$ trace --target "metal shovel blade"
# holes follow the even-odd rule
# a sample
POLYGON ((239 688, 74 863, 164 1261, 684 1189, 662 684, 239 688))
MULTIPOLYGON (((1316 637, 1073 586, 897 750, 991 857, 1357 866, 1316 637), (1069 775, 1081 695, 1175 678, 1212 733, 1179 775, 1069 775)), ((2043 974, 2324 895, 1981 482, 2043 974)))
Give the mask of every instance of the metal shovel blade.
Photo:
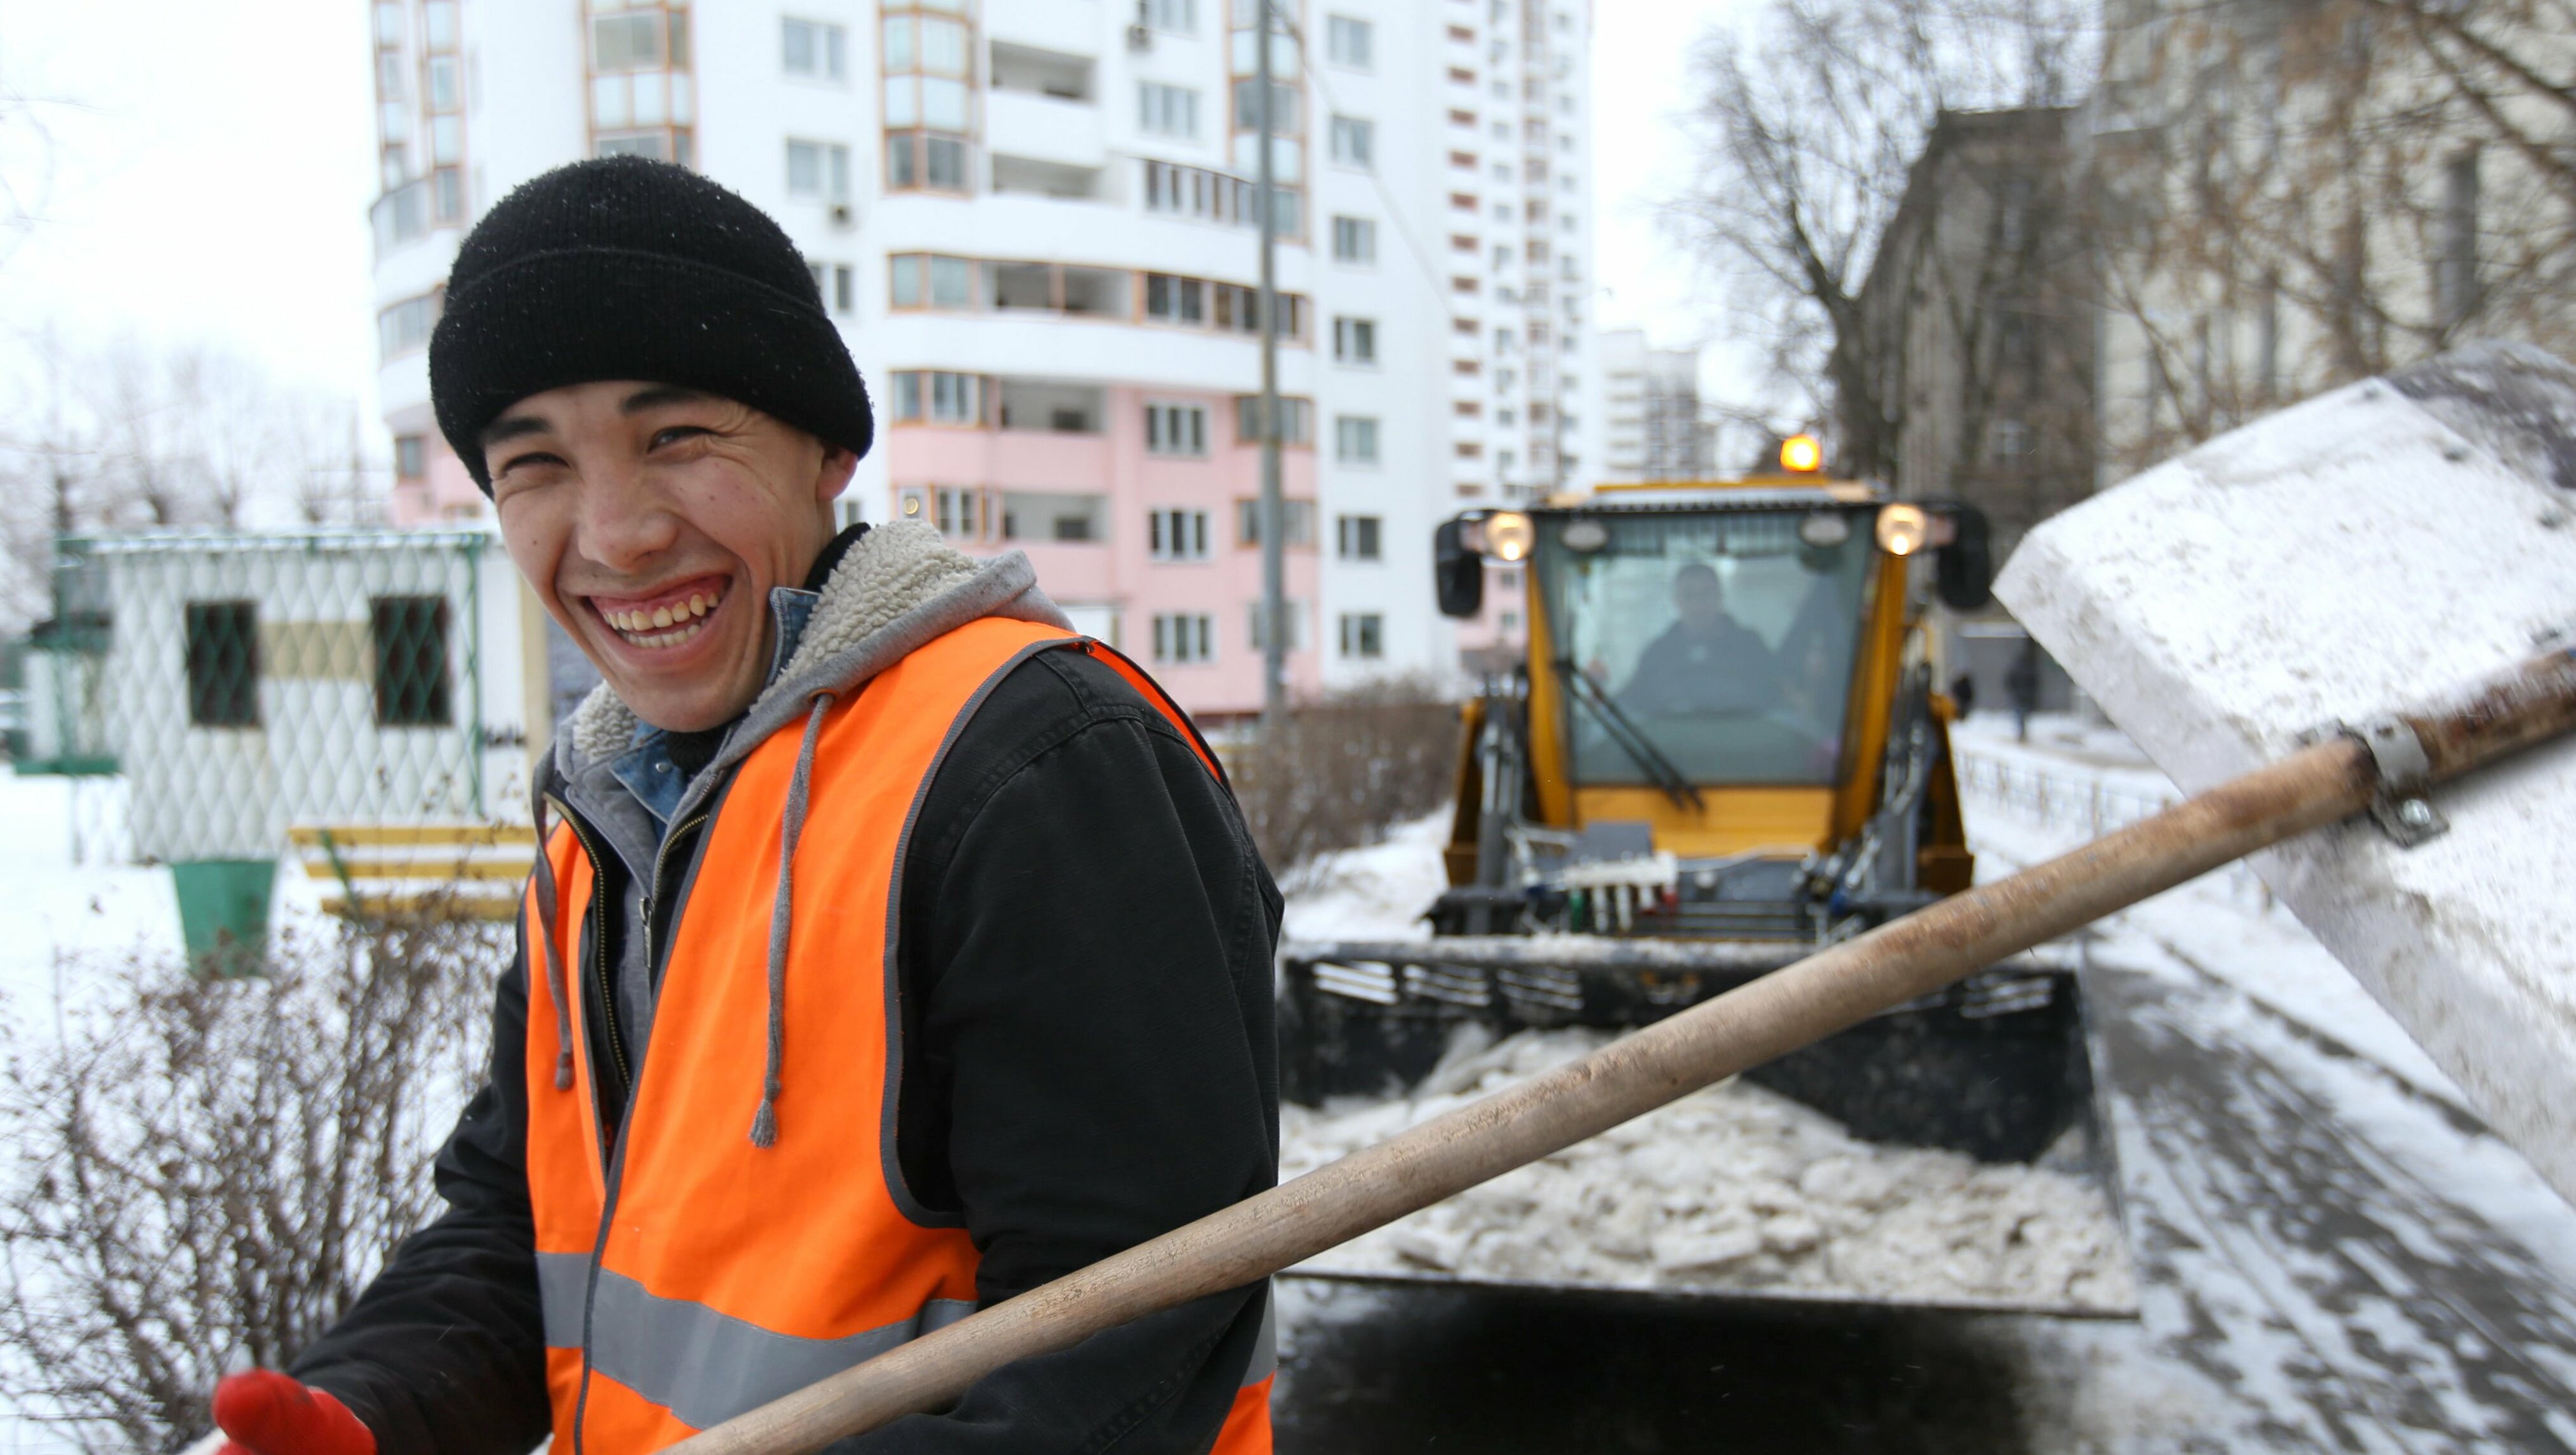
MULTIPOLYGON (((2364 725, 2387 705, 2470 681, 2548 647, 2576 648, 2576 368, 2520 345, 2480 345, 2283 410, 2148 471, 2033 530, 2002 573, 1996 593, 2102 709, 2189 793, 2294 751, 2311 733, 2364 725)), ((2255 855, 2255 870, 2561 1193, 2576 1201, 2576 745, 2561 743, 2456 784, 2386 805, 2385 824, 2359 819, 2255 855)))

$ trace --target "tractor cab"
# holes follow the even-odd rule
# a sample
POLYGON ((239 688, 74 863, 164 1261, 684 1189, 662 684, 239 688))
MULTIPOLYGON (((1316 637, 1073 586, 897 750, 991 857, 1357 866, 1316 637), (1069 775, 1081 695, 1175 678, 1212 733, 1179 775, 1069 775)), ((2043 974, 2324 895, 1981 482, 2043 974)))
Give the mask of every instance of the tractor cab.
POLYGON ((1557 929, 1814 940, 1855 914, 1874 922, 1966 885, 1970 870, 1946 759, 1947 701, 1936 697, 1915 633, 1925 601, 1912 584, 1919 559, 1931 556, 1937 594, 1965 610, 1984 604, 1987 574, 1984 519, 1967 506, 1900 502, 1865 484, 1790 473, 1729 482, 1606 488, 1524 510, 1467 513, 1441 527, 1434 549, 1444 611, 1463 617, 1479 611, 1486 559, 1523 565, 1527 655, 1472 703, 1448 865, 1453 888, 1432 915, 1451 934, 1557 929))

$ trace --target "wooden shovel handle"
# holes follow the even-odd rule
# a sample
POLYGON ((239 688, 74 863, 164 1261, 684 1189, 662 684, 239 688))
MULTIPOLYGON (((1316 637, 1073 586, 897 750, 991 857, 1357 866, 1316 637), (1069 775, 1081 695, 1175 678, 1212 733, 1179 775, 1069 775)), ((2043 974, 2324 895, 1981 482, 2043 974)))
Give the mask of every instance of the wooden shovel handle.
MULTIPOLYGON (((2360 740, 2339 736, 2193 797, 2158 815, 2006 879, 1967 890, 1621 1038, 1586 1057, 1509 1088, 959 1322, 669 1447, 687 1455, 795 1455, 954 1400, 983 1375, 1017 1360, 1065 1348, 1094 1333, 1208 1294, 1252 1283, 1378 1227, 2171 888, 2249 853, 2360 812, 2380 788, 2375 760, 2360 740)), ((2576 727, 2576 651, 2540 657, 2443 708, 2408 715, 2438 782, 2576 727)))

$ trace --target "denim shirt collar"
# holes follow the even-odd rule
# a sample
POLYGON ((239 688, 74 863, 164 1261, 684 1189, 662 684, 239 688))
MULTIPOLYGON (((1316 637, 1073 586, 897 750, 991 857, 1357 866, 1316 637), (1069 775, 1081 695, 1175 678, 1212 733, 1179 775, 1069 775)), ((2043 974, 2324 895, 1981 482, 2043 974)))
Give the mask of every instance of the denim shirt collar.
MULTIPOLYGON (((688 784, 668 749, 668 732, 639 721, 631 746, 605 766, 665 831, 688 784)), ((820 597, 820 592, 782 586, 771 589, 769 603, 774 629, 774 649, 763 687, 775 682, 793 655, 820 597)))

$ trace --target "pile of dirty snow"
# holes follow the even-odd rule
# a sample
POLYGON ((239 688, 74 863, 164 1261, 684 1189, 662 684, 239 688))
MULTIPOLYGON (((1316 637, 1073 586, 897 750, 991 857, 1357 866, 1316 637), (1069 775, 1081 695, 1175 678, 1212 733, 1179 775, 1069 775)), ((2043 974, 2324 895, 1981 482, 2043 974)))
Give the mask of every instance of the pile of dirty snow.
MULTIPOLYGON (((1623 1288, 1768 1290, 1803 1295, 2128 1310, 2136 1306, 2132 1276, 2116 1218, 2100 1192, 2080 1177, 2030 1166, 1982 1164, 1955 1153, 1856 1142, 1830 1117, 1738 1079, 1712 1087, 1301 1264, 1306 1271, 1365 1274, 1438 1274, 1623 1288)), ((1606 1034, 1572 1029, 1524 1032, 1490 1046, 1462 1045, 1405 1100, 1335 1105, 1323 1111, 1283 1106, 1283 1181, 1599 1047, 1606 1034)))

